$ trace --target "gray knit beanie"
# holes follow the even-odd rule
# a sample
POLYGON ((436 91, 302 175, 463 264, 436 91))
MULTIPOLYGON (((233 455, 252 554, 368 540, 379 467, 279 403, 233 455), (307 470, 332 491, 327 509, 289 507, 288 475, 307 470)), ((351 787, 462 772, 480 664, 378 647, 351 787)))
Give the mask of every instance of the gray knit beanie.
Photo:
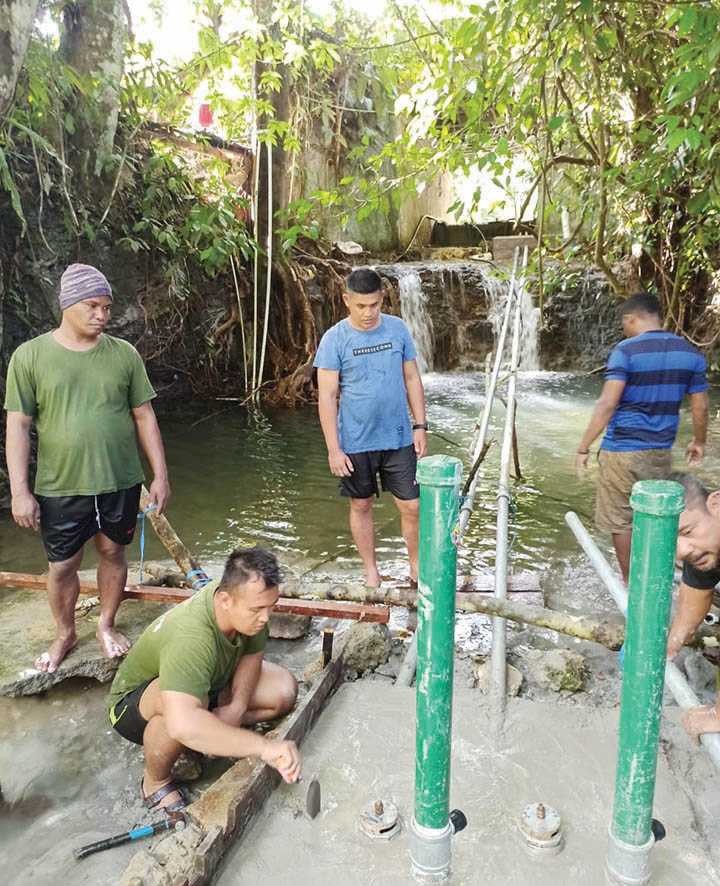
POLYGON ((62 311, 82 300, 100 296, 107 296, 112 300, 112 290, 105 276, 98 270, 90 265, 75 263, 68 266, 61 277, 59 297, 59 304, 62 311))

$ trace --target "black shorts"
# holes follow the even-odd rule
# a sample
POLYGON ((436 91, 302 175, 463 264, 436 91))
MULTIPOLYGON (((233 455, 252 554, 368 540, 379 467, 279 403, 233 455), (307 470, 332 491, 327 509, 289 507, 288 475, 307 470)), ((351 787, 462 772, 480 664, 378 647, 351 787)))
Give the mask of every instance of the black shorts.
POLYGON ((96 495, 57 496, 36 496, 40 507, 40 525, 42 538, 49 562, 59 562, 71 558, 99 531, 116 544, 125 545, 132 543, 136 526, 141 490, 141 484, 128 489, 96 495))
MULTIPOLYGON (((143 745, 144 732, 148 722, 141 714, 139 710, 139 704, 144 691, 153 681, 148 679, 115 703, 110 713, 110 718, 113 728, 125 739, 139 745, 143 745)), ((218 704, 218 693, 210 693, 207 710, 213 710, 218 704)))
POLYGON ((354 466, 354 472, 348 477, 343 477, 340 482, 340 494, 352 498, 368 498, 374 495, 379 496, 377 477, 379 473, 383 491, 388 491, 401 500, 416 500, 419 496, 419 489, 416 479, 417 457, 413 444, 399 449, 351 453, 347 453, 354 466))

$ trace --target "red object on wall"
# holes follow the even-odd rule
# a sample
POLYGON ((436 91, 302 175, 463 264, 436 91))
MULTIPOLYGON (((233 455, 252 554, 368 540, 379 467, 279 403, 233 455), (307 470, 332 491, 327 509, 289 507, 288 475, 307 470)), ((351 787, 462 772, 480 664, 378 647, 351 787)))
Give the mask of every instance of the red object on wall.
POLYGON ((201 127, 206 128, 210 126, 213 122, 213 114, 209 104, 207 103, 202 103, 199 107, 199 122, 201 127))

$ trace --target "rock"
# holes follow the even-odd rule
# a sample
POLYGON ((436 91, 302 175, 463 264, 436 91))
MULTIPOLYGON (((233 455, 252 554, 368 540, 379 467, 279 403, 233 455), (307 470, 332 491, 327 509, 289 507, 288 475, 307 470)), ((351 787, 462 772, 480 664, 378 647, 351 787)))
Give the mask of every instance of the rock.
POLYGON ((363 246, 353 241, 338 241, 334 244, 340 252, 346 255, 358 255, 364 252, 363 246))
MULTIPOLYGON (((90 677, 102 682, 111 681, 119 664, 119 659, 108 659, 103 656, 95 637, 97 619, 94 614, 77 614, 76 621, 78 644, 53 674, 48 674, 35 669, 31 664, 46 649, 56 633, 45 594, 34 591, 14 590, 3 596, 3 617, 0 623, 0 647, 4 651, 0 661, 0 695, 14 697, 42 692, 63 681, 73 677, 90 677)), ((133 642, 142 631, 155 617, 169 608, 166 604, 132 600, 124 602, 119 611, 117 627, 133 642)))
POLYGON ((303 680, 308 686, 313 683, 316 678, 323 671, 322 658, 318 657, 305 668, 303 675, 303 680))
POLYGON ((287 613, 273 613, 270 618, 269 625, 269 634, 271 638, 292 640, 304 638, 310 629, 311 617, 302 615, 287 613))
MULTIPOLYGON (((488 659, 477 663, 474 668, 474 684, 481 692, 486 693, 490 692, 491 680, 491 663, 488 659)), ((514 697, 518 695, 523 681, 523 676, 521 672, 513 666, 508 664, 506 667, 506 678, 507 696, 514 697)))
POLYGON ((707 695, 715 695, 717 669, 704 658, 701 652, 688 649, 683 660, 683 666, 687 676, 688 682, 692 688, 704 701, 707 695))
POLYGON ((388 627, 385 625, 357 622, 348 630, 344 640, 343 651, 345 665, 348 671, 353 671, 360 675, 367 671, 371 671, 387 662, 391 649, 391 643, 388 627))
POLYGON ((174 780, 185 782, 191 782, 196 781, 202 777, 203 771, 203 761, 202 754, 188 749, 186 749, 176 761, 172 768, 171 775, 174 780))
POLYGON ((528 680, 534 682, 542 688, 561 691, 577 692, 583 690, 588 673, 588 669, 584 657, 579 653, 563 649, 557 649, 549 651, 530 650, 526 657, 528 680))

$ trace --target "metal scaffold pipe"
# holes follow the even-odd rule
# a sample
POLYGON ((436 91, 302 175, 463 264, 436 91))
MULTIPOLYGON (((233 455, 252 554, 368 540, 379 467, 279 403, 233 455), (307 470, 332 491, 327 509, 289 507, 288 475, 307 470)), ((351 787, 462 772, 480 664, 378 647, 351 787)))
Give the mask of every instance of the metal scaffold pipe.
MULTIPOLYGON (((497 600, 507 599, 508 549, 508 529, 511 494, 510 487, 510 463, 512 456, 512 449, 517 372, 519 364, 521 316, 521 292, 517 291, 509 376, 507 390, 507 406, 501 453, 500 474, 497 497, 496 542, 494 595, 497 600)), ((493 705, 498 718, 497 726, 505 706, 506 684, 506 619, 495 616, 493 622, 491 665, 493 705)), ((527 249, 522 263, 524 268, 527 260, 527 249)))
POLYGON ((635 482, 630 501, 633 512, 632 542, 629 581, 629 597, 622 685, 614 803, 609 835, 607 870, 610 881, 619 886, 633 886, 650 882, 649 856, 655 841, 652 826, 662 700, 678 520, 684 505, 683 487, 673 481, 651 481, 635 482))
POLYGON ((420 488, 420 540, 418 596, 418 665, 416 695, 416 733, 415 808, 410 830, 410 856, 414 870, 423 875, 442 879, 448 876, 450 867, 450 839, 454 830, 449 811, 456 575, 457 571, 457 550, 452 538, 452 529, 457 518, 462 465, 459 459, 438 455, 423 459, 418 463, 417 477, 420 488))
MULTIPOLYGON (((628 594, 624 584, 611 567, 577 516, 572 512, 567 512, 565 519, 583 550, 623 614, 627 611, 628 594)), ((685 709, 699 706, 701 702, 676 665, 668 660, 665 667, 665 683, 680 708, 685 709)), ((720 733, 708 733, 700 735, 700 743, 710 757, 716 768, 720 771, 720 733)))

